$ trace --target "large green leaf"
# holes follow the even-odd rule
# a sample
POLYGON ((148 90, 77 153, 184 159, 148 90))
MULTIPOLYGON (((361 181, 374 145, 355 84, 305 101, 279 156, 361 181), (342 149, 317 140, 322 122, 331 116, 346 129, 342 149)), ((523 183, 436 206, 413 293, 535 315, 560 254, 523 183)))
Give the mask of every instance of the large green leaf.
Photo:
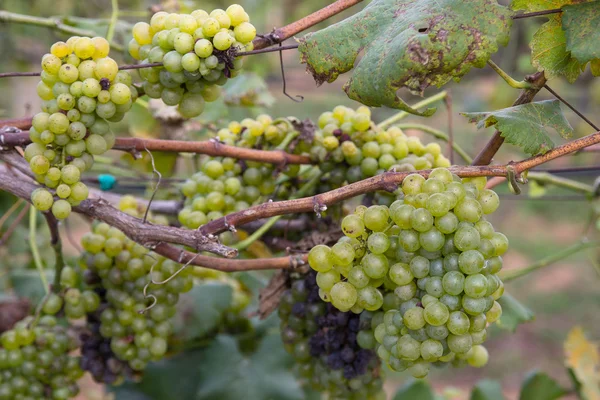
POLYGON ((218 328, 226 311, 231 307, 233 298, 233 291, 231 286, 223 283, 208 282, 204 284, 196 285, 193 290, 182 297, 178 307, 181 312, 178 313, 175 320, 175 332, 178 339, 185 341, 205 336, 209 332, 214 331, 218 328))
MULTIPOLYGON (((17 269, 9 273, 11 285, 18 297, 29 299, 34 306, 45 296, 46 291, 43 285, 39 274, 37 270, 27 269, 17 269)), ((54 276, 53 270, 45 270, 46 279, 49 283, 53 282, 54 276)))
POLYGON ((510 10, 500 5, 494 0, 420 0, 373 0, 364 10, 345 20, 317 32, 308 34, 299 41, 302 58, 318 84, 334 81, 340 74, 354 69, 353 75, 344 88, 350 98, 370 106, 386 106, 403 110, 420 115, 431 115, 436 109, 428 109, 421 113, 409 107, 396 93, 399 88, 407 88, 418 94, 431 85, 440 87, 452 79, 458 80, 473 67, 483 67, 500 44, 506 44, 512 20, 510 10), (365 54, 355 67, 356 60, 363 50, 365 54))
POLYGON ((536 371, 529 374, 523 382, 519 399, 522 400, 554 400, 559 398, 567 393, 556 381, 545 373, 536 371))
POLYGON ((548 128, 554 128, 564 139, 571 136, 573 129, 563 114, 558 100, 546 100, 548 101, 535 102, 489 112, 461 113, 472 122, 477 122, 477 128, 488 127, 494 125, 508 143, 518 146, 531 155, 543 154, 553 148, 554 144, 548 135, 548 128))
POLYGON ((478 382, 474 387, 469 400, 504 400, 505 398, 503 394, 501 386, 498 381, 487 379, 485 379, 478 382))
MULTIPOLYGON (((544 70, 547 77, 560 76, 565 76, 570 83, 574 82, 586 66, 573 57, 567 49, 567 39, 565 33, 562 28, 561 17, 559 14, 551 14, 546 17, 550 20, 543 24, 535 33, 530 45, 532 52, 532 64, 540 71, 544 70)), ((515 10, 524 10, 528 12, 534 12, 560 8, 566 5, 577 2, 577 0, 514 0, 510 6, 515 10)))
POLYGON ((416 399, 421 400, 435 400, 435 396, 429 384, 424 381, 420 380, 416 380, 408 383, 402 386, 396 393, 393 400, 412 400, 416 399))
POLYGON ((498 327, 514 332, 519 324, 531 321, 535 318, 533 312, 522 304, 508 293, 505 293, 498 301, 502 308, 502 315, 497 322, 498 327))
POLYGON ((562 22, 562 27, 565 32, 566 38, 566 49, 571 52, 571 56, 581 63, 585 64, 590 61, 600 59, 600 31, 598 27, 600 24, 600 1, 595 1, 588 3, 563 7, 562 22))
POLYGON ((273 334, 265 336, 256 352, 249 356, 241 354, 234 339, 227 336, 218 336, 211 346, 204 352, 203 362, 199 366, 199 372, 197 379, 202 383, 195 399, 202 400, 210 400, 214 399, 225 400, 253 399, 276 400, 301 400, 305 397, 303 391, 293 375, 287 369, 291 360, 283 348, 279 334, 273 334))
POLYGON ((246 355, 240 352, 236 340, 232 336, 218 335, 207 347, 185 352, 171 358, 149 365, 144 374, 143 380, 138 383, 129 383, 115 390, 117 400, 127 400, 131 399, 166 400, 180 399, 191 400, 229 400, 250 399, 273 400, 304 400, 304 392, 288 368, 292 360, 283 348, 278 334, 271 334, 263 338, 256 352, 246 355))

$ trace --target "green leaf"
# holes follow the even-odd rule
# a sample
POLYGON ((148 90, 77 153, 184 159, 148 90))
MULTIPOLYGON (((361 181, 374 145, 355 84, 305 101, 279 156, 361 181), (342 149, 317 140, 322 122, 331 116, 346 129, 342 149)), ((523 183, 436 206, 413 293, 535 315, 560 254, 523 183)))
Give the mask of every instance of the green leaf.
POLYGON ((246 73, 234 79, 228 81, 224 88, 223 97, 226 105, 232 106, 255 107, 272 107, 276 100, 270 92, 264 79, 253 73, 246 73))
MULTIPOLYGON (((532 65, 540 71, 545 71, 546 77, 565 76, 569 82, 573 83, 579 76, 585 67, 585 63, 581 63, 576 59, 571 57, 571 53, 567 50, 567 39, 561 23, 561 16, 558 14, 552 14, 547 16, 548 22, 545 23, 536 31, 530 44, 532 51, 532 65)), ((534 12, 560 8, 575 2, 572 0, 514 0, 510 6, 515 10, 524 10, 528 12, 534 12)))
POLYGON ((505 398, 503 394, 501 386, 498 381, 487 379, 485 379, 478 382, 474 387, 469 400, 504 400, 505 398))
POLYGON ((185 341, 203 337, 208 333, 217 329, 221 323, 224 314, 231 306, 233 298, 233 291, 231 286, 223 283, 204 283, 206 284, 195 285, 193 290, 181 297, 178 309, 183 312, 177 313, 174 323, 175 327, 175 333, 178 338, 185 341))
POLYGON ((502 315, 497 322, 497 327, 514 332, 519 324, 531 321, 535 318, 533 312, 522 304, 508 293, 505 293, 498 301, 502 308, 502 315))
POLYGON ((566 394, 566 391, 552 378, 545 373, 534 371, 527 376, 523 382, 519 399, 522 400, 552 400, 557 399, 566 394))
POLYGON ((548 128, 553 128, 565 139, 572 135, 573 129, 563 114, 558 100, 546 100, 548 101, 535 102, 489 112, 461 113, 472 122, 477 122, 477 128, 488 127, 494 125, 508 143, 521 147, 527 153, 531 155, 543 154, 553 148, 554 144, 548 135, 548 128))
POLYGON ((400 388, 396 393, 393 400, 411 400, 415 399, 422 400, 435 400, 435 396, 429 384, 422 380, 416 380, 407 383, 400 388))
POLYGON ((562 27, 565 32, 566 40, 566 49, 571 52, 571 56, 581 63, 584 64, 591 61, 600 59, 600 46, 597 45, 600 43, 600 31, 598 27, 600 24, 600 1, 593 1, 588 3, 566 6, 563 8, 562 19, 562 27))
POLYGON ((271 334, 264 338, 255 353, 248 357, 240 353, 234 339, 227 336, 218 336, 211 346, 205 350, 203 360, 199 367, 198 381, 202 382, 196 395, 196 400, 210 400, 214 399, 225 400, 254 399, 304 400, 304 393, 293 375, 287 369, 290 364, 291 359, 283 349, 279 334, 271 334))
POLYGON ((580 326, 576 326, 570 332, 564 343, 565 357, 565 363, 571 374, 571 378, 577 381, 576 389, 581 398, 587 400, 595 400, 600 398, 600 373, 600 354, 598 344, 588 340, 580 326))
POLYGON ((540 198, 544 196, 547 192, 547 190, 545 186, 540 184, 536 181, 530 180, 528 183, 528 194, 530 198, 540 198))
POLYGON ((360 12, 341 22, 305 36, 300 41, 300 51, 304 62, 318 84, 335 81, 340 74, 354 69, 352 78, 343 87, 349 97, 369 106, 386 106, 407 111, 414 114, 429 116, 436 110, 432 108, 419 112, 409 106, 395 94, 399 88, 406 88, 420 94, 428 87, 434 85, 439 87, 453 79, 458 80, 473 67, 483 67, 500 44, 506 44, 512 20, 510 10, 497 4, 496 0, 472 0, 467 2, 462 0, 424 0, 420 1, 404 0, 374 0, 360 12), (364 50, 364 56, 355 64, 358 57, 364 50))
POLYGON ((597 77, 600 76, 600 59, 595 60, 591 61, 590 66, 592 74, 597 77))

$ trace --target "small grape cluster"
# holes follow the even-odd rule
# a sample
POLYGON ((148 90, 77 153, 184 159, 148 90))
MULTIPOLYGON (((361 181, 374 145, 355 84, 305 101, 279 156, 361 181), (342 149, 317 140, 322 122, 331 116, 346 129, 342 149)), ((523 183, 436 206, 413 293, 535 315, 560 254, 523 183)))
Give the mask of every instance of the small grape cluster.
POLYGON ((30 399, 42 399, 65 400, 75 397, 80 391, 76 381, 83 376, 83 372, 79 366, 79 358, 68 354, 79 346, 76 340, 70 336, 65 328, 59 324, 55 316, 40 316, 37 322, 30 316, 17 323, 14 328, 3 333, 0 337, 0 399, 7 400, 30 399))
POLYGON ((408 369, 416 377, 427 376, 430 363, 466 359, 471 365, 481 366, 487 362, 487 353, 481 345, 487 337, 486 325, 495 322, 501 315, 501 306, 496 300, 503 294, 504 288, 497 274, 502 268, 502 255, 508 250, 508 239, 500 233, 483 217, 495 211, 500 204, 496 192, 485 188, 486 178, 460 179, 443 167, 432 170, 428 179, 418 174, 407 175, 402 184, 403 198, 395 202, 389 207, 377 205, 369 207, 359 206, 354 213, 343 218, 341 227, 345 236, 330 248, 324 245, 315 246, 309 253, 308 262, 317 273, 320 297, 342 311, 378 311, 384 303, 383 291, 392 291, 401 302, 397 309, 387 309, 381 323, 374 329, 374 337, 378 344, 377 352, 395 371, 408 369))
POLYGON ((256 29, 249 21, 249 16, 240 5, 234 4, 225 10, 215 9, 210 14, 200 9, 188 14, 177 14, 160 11, 152 16, 150 23, 139 22, 133 26, 133 38, 129 44, 129 52, 133 58, 144 63, 162 63, 161 67, 152 67, 140 69, 139 74, 144 81, 143 87, 146 94, 152 98, 161 98, 165 104, 172 106, 178 105, 179 112, 188 119, 199 115, 203 112, 205 102, 215 101, 220 95, 220 88, 228 79, 238 75, 243 65, 243 58, 236 58, 236 53, 253 49, 252 41, 256 35, 256 29))
MULTIPOLYGON (((101 298, 101 304, 95 314, 88 316, 89 333, 86 338, 86 351, 90 359, 82 361, 82 366, 90 370, 98 377, 104 376, 105 380, 114 381, 119 372, 123 372, 124 368, 110 359, 125 361, 132 371, 142 371, 149 361, 155 361, 161 359, 167 351, 167 340, 173 329, 171 319, 175 313, 180 294, 192 290, 193 281, 189 268, 177 273, 181 266, 173 261, 165 259, 126 237, 121 231, 104 223, 100 223, 82 237, 82 245, 85 251, 81 258, 82 268, 88 268, 89 284, 97 283, 96 287, 101 298), (94 365, 99 361, 106 361, 105 369, 94 365), (110 354, 104 339, 110 340, 110 354)), ((131 208, 131 199, 125 197, 120 207, 134 213, 137 208, 131 208)))
MULTIPOLYGON (((240 162, 230 157, 202 157, 200 161, 200 171, 195 174, 182 185, 181 190, 186 199, 184 206, 179 214, 179 222, 192 230, 208 222, 233 212, 244 210, 268 197, 272 198, 288 196, 289 188, 284 184, 277 185, 278 174, 284 174, 289 177, 297 175, 300 169, 298 165, 290 165, 278 170, 271 164, 250 161, 240 162)), ((289 121, 283 119, 274 121, 267 115, 261 115, 254 119, 245 119, 240 122, 230 122, 228 127, 218 131, 217 138, 222 142, 239 147, 250 148, 261 146, 265 148, 275 148, 290 137, 295 137, 297 133, 289 121)))
POLYGON ((32 143, 25 148, 24 157, 28 161, 37 181, 46 187, 34 190, 31 196, 32 204, 41 211, 51 211, 58 220, 68 217, 72 208, 88 197, 88 187, 80 181, 81 174, 92 167, 94 161, 93 156, 103 154, 114 145, 115 137, 109 128, 108 121, 120 121, 136 99, 137 91, 132 85, 131 76, 125 71, 119 71, 117 63, 108 56, 110 49, 109 43, 103 38, 72 37, 66 42, 58 42, 52 45, 50 53, 43 56, 41 79, 37 86, 37 93, 43 101, 42 111, 34 116, 29 134, 32 143))
POLYGON ((441 147, 436 143, 422 144, 419 138, 415 136, 406 136, 398 127, 391 127, 386 130, 377 128, 371 119, 371 112, 368 107, 362 106, 354 110, 344 106, 337 106, 332 111, 321 114, 318 120, 319 129, 315 134, 315 140, 310 151, 311 159, 320 162, 321 168, 327 171, 338 169, 340 163, 347 163, 346 180, 351 183, 374 176, 389 170, 402 171, 412 171, 451 166, 449 160, 442 154, 441 147))
POLYGON ((315 272, 311 272, 293 282, 291 287, 282 296, 278 311, 281 319, 281 333, 285 348, 298 361, 298 373, 314 390, 327 391, 332 399, 376 399, 385 398, 382 389, 380 364, 374 351, 360 348, 357 343, 357 335, 361 328, 361 321, 358 315, 337 310, 329 304, 322 302, 319 298, 315 272))

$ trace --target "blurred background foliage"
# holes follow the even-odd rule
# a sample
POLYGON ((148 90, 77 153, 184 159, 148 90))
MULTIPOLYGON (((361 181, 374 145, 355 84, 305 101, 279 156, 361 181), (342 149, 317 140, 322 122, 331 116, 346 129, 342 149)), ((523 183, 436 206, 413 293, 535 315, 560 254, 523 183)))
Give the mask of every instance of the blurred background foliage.
MULTIPOLYGON (((488 342, 491 359, 486 368, 461 371, 450 369, 434 371, 429 380, 439 393, 444 392, 449 399, 468 398, 467 392, 482 378, 499 380, 507 398, 517 398, 521 384, 530 369, 541 369, 565 386, 569 384, 569 376, 564 364, 562 343, 573 326, 580 325, 594 339, 600 339, 600 324, 598 280, 600 276, 591 264, 598 261, 598 254, 581 252, 543 270, 507 284, 507 290, 535 313, 535 321, 518 327, 515 334, 494 328, 488 342)), ((224 98, 212 104, 190 129, 177 133, 153 119, 150 110, 138 105, 114 129, 117 134, 147 137, 202 139, 208 127, 266 112, 275 117, 293 115, 301 119, 315 117, 339 104, 359 106, 347 98, 341 88, 344 76, 333 84, 317 87, 299 62, 297 51, 291 50, 282 55, 290 95, 303 95, 306 99, 297 105, 282 93, 281 67, 277 52, 249 57, 245 69, 248 75, 229 82, 224 98), (244 107, 248 102, 256 106, 244 107)), ((504 262, 508 269, 522 267, 578 241, 590 218, 591 204, 581 198, 565 198, 566 191, 550 188, 547 198, 529 198, 526 189, 521 196, 512 196, 505 187, 499 187, 504 204, 492 218, 495 227, 507 234, 511 241, 511 249, 504 262)), ((519 93, 507 85, 490 68, 472 71, 461 82, 447 85, 452 97, 452 127, 456 141, 473 156, 491 136, 492 129, 478 131, 457 113, 461 111, 486 111, 510 106, 519 93)), ((0 9, 35 16, 60 18, 63 23, 105 34, 112 9, 110 0, 0 0, 0 9)), ((0 24, 0 71, 38 71, 40 59, 54 41, 67 39, 68 35, 43 27, 5 23, 0 24)), ((28 238, 27 213, 23 212, 23 222, 17 225, 7 241, 0 241, 0 296, 9 296, 14 290, 33 299, 40 294, 41 287, 31 261, 28 238)), ((266 32, 302 17, 324 5, 324 0, 240 0, 260 32, 266 32)), ((115 39, 119 43, 128 43, 132 23, 149 20, 151 7, 161 6, 168 10, 189 11, 198 8, 226 8, 230 1, 156 0, 119 0, 119 19, 115 39)), ((545 18, 516 21, 513 26, 510 44, 493 56, 493 60, 518 80, 532 72, 528 44, 535 30, 545 18)), ((37 78, 0 79, 0 119, 32 115, 40 106, 35 90, 37 78)), ((600 123, 600 79, 593 79, 588 71, 573 86, 561 79, 552 80, 549 85, 596 123, 600 123)), ((165 371, 177 364, 211 363, 227 357, 240 361, 245 355, 234 356, 237 347, 222 336, 217 347, 211 343, 209 352, 198 358, 185 354, 186 360, 170 360, 148 372, 158 381, 173 385, 179 376, 175 374, 165 376, 165 371)), ((109 171, 115 168, 134 177, 148 177, 148 160, 131 161, 131 156, 112 152, 100 167, 109 171)), ((163 172, 183 178, 191 171, 189 158, 155 154, 163 172)), ((74 244, 88 228, 88 221, 74 214, 69 221, 71 238, 65 241, 67 256, 73 259, 78 251, 74 244)), ((448 112, 441 103, 437 113, 428 119, 409 116, 410 122, 424 123, 447 132, 449 128, 448 112)), ((545 168, 595 164, 598 153, 583 153, 553 162, 545 168)), ((35 238, 48 268, 53 267, 47 229, 40 218, 35 238)), ((563 110, 576 131, 576 138, 590 133, 594 130, 563 106, 563 110)), ((508 145, 502 148, 495 161, 502 162, 524 158, 518 149, 508 145)), ((16 202, 11 196, 0 192, 0 217, 16 202)), ((390 394, 406 380, 404 376, 389 374, 390 394)), ((314 28, 318 29, 350 15, 364 5, 359 5, 314 28)), ((373 112, 376 122, 395 114, 393 110, 376 108, 373 112)), ((267 351, 279 346, 277 334, 263 338, 267 351)), ((6 232, 19 215, 16 211, 0 228, 0 235, 6 232)), ((589 183, 594 181, 595 173, 568 175, 589 183)), ((131 57, 124 53, 112 56, 122 63, 132 63, 131 57)), ((253 278, 256 289, 267 281, 265 273, 253 278)), ((126 190, 142 196, 146 188, 139 185, 126 190)), ((291 382, 286 389, 297 398, 302 394, 291 382)), ((252 366, 263 361, 258 353, 246 361, 252 366)), ((263 326, 264 332, 270 332, 278 326, 276 321, 263 326)), ((413 103, 420 99, 403 92, 402 97, 413 103)), ((536 100, 551 99, 550 93, 542 91, 536 100)), ((89 389, 87 398, 91 399, 102 390, 89 389)), ((271 364, 275 368, 287 365, 285 360, 271 364)), ((175 398, 170 391, 165 396, 152 398, 175 398)), ((118 398, 135 399, 131 393, 118 398)), ((429 89, 425 95, 436 93, 438 89, 429 89)), ((234 379, 249 379, 236 374, 234 379)), ((194 369, 200 375, 208 372, 194 369)), ((563 143, 557 135, 556 143, 563 143)))

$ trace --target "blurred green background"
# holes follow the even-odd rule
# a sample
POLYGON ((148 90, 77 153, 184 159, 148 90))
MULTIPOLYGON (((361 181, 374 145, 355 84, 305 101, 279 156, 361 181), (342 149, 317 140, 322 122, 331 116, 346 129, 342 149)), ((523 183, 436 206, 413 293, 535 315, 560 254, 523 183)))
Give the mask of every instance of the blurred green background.
MULTIPOLYGON (((599 274, 590 261, 598 262, 598 252, 581 253, 508 284, 506 290, 535 312, 535 321, 518 327, 515 334, 494 329, 488 341, 491 360, 484 369, 437 370, 430 374, 429 381, 440 391, 449 386, 467 390, 482 377, 501 380, 507 398, 516 398, 520 384, 528 371, 540 368, 565 385, 570 383, 564 366, 562 342, 573 325, 581 325, 592 339, 600 339, 600 293, 598 289, 599 274)), ((511 239, 511 249, 505 258, 505 268, 520 268, 577 242, 589 222, 591 205, 581 199, 565 198, 566 191, 550 188, 550 199, 529 199, 527 187, 520 196, 511 195, 502 185, 502 207, 490 218, 496 227, 511 239)), ((301 119, 313 118, 339 104, 357 107, 356 103, 347 98, 341 88, 347 77, 342 75, 337 82, 317 87, 299 62, 298 52, 291 50, 282 55, 290 95, 302 95, 306 99, 301 103, 294 103, 283 94, 279 56, 273 53, 249 57, 245 68, 264 78, 275 101, 270 109, 225 108, 223 104, 214 105, 200 119, 204 122, 220 122, 266 111, 274 117, 293 115, 301 119)), ((473 156, 491 136, 492 129, 479 131, 458 113, 462 111, 481 111, 509 107, 518 94, 489 69, 472 70, 460 83, 452 83, 443 88, 451 92, 451 119, 455 140, 473 156)), ((0 9, 34 16, 63 18, 65 23, 94 31, 104 36, 111 13, 111 0, 0 0, 0 9)), ((69 36, 48 28, 0 22, 0 71, 38 71, 40 59, 54 41, 65 39, 69 36)), ((250 15, 259 32, 266 32, 302 17, 324 5, 324 0, 239 0, 250 15)), ((535 30, 546 19, 538 18, 514 22, 510 44, 493 56, 493 60, 518 80, 535 70, 530 66, 528 43, 535 30)), ((128 43, 131 23, 150 20, 150 7, 161 5, 166 8, 186 10, 224 8, 231 3, 223 1, 179 1, 119 0, 121 22, 117 27, 115 41, 128 43)), ((0 119, 32 115, 41 106, 35 90, 35 78, 0 79, 0 119)), ((596 123, 600 123, 600 80, 586 73, 573 86, 561 79, 550 80, 551 87, 567 99, 596 123)), ((21 268, 30 264, 26 227, 23 223, 0 249, 0 288, 6 284, 1 279, 9 269, 21 268)), ((116 129, 119 135, 165 136, 146 117, 143 107, 136 107, 116 129)), ((449 128, 448 110, 440 103, 438 112, 428 119, 411 116, 402 122, 425 123, 446 132, 449 128)), ((543 168, 595 164, 599 153, 582 153, 555 161, 543 168)), ((592 128, 563 106, 564 111, 579 137, 594 132, 592 128)), ((524 158, 524 154, 509 144, 501 149, 495 161, 499 163, 524 158)), ((87 225, 81 218, 72 217, 70 223, 76 240, 79 231, 85 231, 87 225)), ((0 193, 0 216, 15 202, 8 195, 0 193)), ((50 254, 44 227, 40 225, 39 243, 44 255, 50 254)), ((390 393, 407 378, 397 373, 388 379, 390 393)), ((374 109, 374 120, 380 121, 394 114, 394 110, 374 109)), ((352 13, 365 5, 358 5, 333 19, 314 28, 323 27, 352 13)), ((592 184, 595 177, 593 173, 567 175, 592 184)), ((90 386, 85 399, 99 398, 100 389, 90 386)), ((124 53, 118 55, 111 53, 121 63, 131 63, 133 59, 124 53)), ((403 98, 411 103, 418 101, 418 97, 402 92, 403 98)), ((542 91, 536 100, 552 98, 548 92, 542 91)), ((67 243, 66 253, 74 257, 75 248, 67 243)), ((440 91, 434 88, 427 91, 426 96, 440 91)), ((455 398, 466 398, 459 390, 455 398)), ((556 135, 553 139, 559 144, 563 141, 556 135)))

